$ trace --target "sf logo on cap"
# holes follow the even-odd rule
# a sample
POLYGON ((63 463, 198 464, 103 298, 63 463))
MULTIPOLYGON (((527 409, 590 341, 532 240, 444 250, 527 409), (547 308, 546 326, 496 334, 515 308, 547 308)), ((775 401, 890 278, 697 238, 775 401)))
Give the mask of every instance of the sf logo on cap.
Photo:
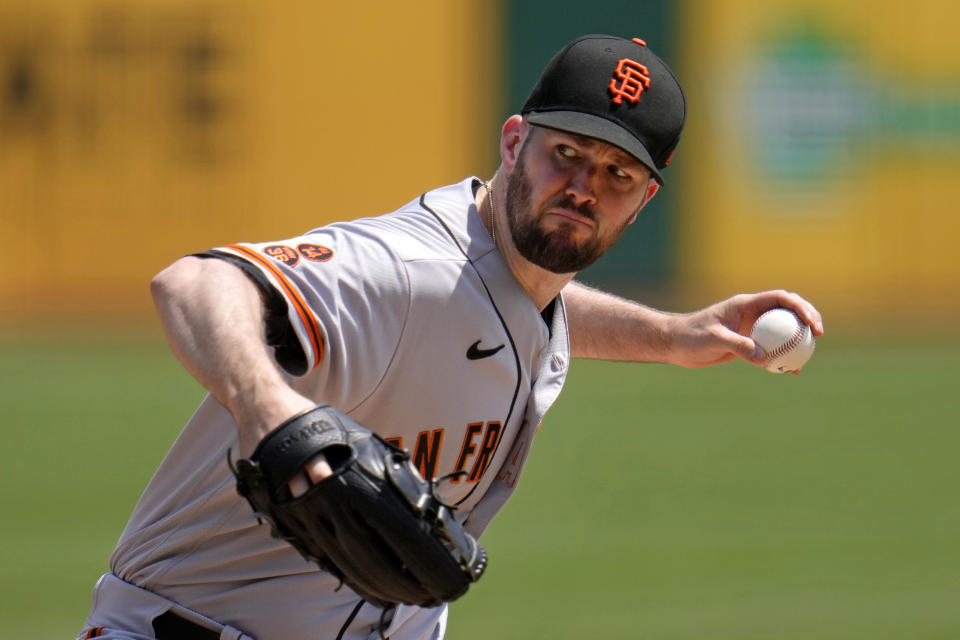
POLYGON ((631 59, 625 58, 620 60, 614 72, 615 77, 610 80, 609 89, 614 96, 612 100, 613 104, 622 104, 624 98, 633 103, 637 102, 644 90, 650 88, 651 80, 649 72, 647 67, 631 59))

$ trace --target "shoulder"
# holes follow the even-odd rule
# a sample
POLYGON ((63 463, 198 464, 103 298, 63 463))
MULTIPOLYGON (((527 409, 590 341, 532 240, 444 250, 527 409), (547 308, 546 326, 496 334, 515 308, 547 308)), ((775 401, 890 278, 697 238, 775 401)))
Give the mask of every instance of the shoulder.
POLYGON ((379 216, 332 224, 320 230, 347 237, 358 246, 379 246, 380 250, 391 254, 401 261, 432 260, 466 260, 471 226, 471 216, 475 216, 473 205, 472 178, 459 183, 426 192, 395 211, 379 216))

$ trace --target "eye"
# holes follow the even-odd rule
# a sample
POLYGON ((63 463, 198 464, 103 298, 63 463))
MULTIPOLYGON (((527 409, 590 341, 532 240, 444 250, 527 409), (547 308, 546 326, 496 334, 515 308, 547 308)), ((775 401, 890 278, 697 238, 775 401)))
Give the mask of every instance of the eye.
POLYGON ((629 180, 633 177, 620 167, 616 165, 610 165, 608 168, 608 172, 612 175, 618 179, 625 180, 629 180))
POLYGON ((556 148, 557 154, 565 158, 572 158, 576 157, 577 153, 575 149, 565 144, 558 144, 556 148))

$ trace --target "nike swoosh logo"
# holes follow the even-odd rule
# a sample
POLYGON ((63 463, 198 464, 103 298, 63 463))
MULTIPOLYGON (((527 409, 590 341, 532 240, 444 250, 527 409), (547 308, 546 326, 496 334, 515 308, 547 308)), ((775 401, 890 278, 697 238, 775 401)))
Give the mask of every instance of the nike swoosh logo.
POLYGON ((483 349, 479 348, 481 340, 478 340, 469 347, 466 353, 466 357, 471 360, 476 360, 486 358, 492 356, 505 347, 504 343, 492 349, 483 349))

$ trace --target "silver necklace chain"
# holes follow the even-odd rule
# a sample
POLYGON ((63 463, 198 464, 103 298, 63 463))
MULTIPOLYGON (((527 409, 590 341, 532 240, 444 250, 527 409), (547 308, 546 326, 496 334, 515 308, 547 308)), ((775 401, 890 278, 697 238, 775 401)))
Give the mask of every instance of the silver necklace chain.
POLYGON ((495 226, 495 214, 493 194, 493 187, 491 182, 485 181, 484 185, 487 191, 487 198, 489 206, 489 213, 490 233, 495 246, 497 245, 495 226))

